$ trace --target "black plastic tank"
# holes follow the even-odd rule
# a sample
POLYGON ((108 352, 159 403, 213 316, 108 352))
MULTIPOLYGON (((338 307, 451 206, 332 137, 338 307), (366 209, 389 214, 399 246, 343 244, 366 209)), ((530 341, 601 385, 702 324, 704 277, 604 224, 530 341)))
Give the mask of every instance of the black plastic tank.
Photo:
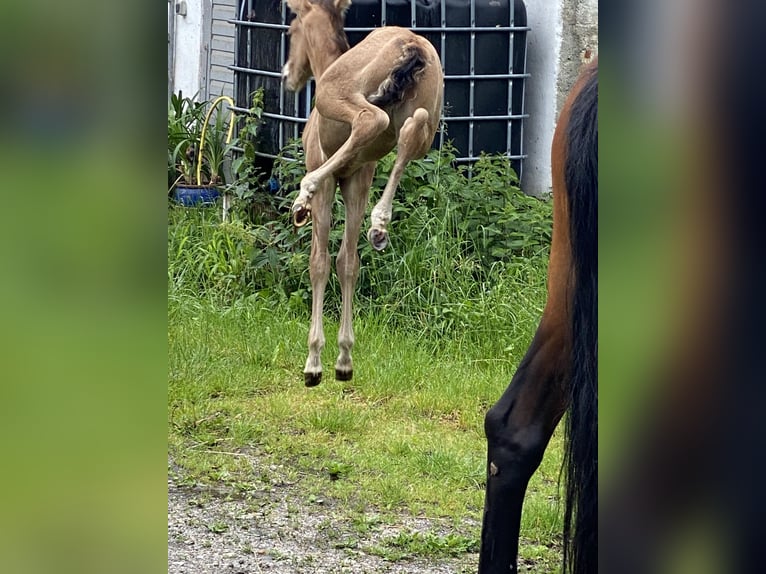
MULTIPOLYGON (((447 130, 438 134, 433 147, 438 147, 448 138, 458 150, 459 161, 474 162, 481 153, 502 153, 511 158, 517 173, 521 175, 523 160, 524 91, 526 71, 527 18, 523 0, 354 0, 346 15, 345 28, 352 47, 373 29, 387 24, 409 28, 427 38, 439 53, 445 74, 444 124, 447 130)), ((285 32, 292 16, 280 0, 243 0, 237 22, 237 61, 234 67, 237 105, 246 109, 248 94, 262 86, 266 92, 262 149, 265 156, 274 156, 288 139, 299 135, 310 111, 309 106, 313 93, 312 84, 296 95, 282 89, 279 75, 286 59, 289 44, 285 32)))

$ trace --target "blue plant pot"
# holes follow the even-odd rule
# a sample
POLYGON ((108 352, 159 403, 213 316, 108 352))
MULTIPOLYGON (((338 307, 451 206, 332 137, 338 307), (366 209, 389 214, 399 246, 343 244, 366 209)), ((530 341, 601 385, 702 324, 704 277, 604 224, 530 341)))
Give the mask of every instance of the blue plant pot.
POLYGON ((214 204, 220 195, 220 193, 216 187, 206 186, 185 185, 177 185, 174 192, 174 197, 175 201, 182 205, 187 206, 207 205, 214 204))

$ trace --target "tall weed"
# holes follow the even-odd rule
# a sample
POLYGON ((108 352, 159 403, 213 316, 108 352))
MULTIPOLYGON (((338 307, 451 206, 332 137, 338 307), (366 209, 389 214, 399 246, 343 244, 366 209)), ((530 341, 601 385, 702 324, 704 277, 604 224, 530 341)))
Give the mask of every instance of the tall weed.
MULTIPOLYGON (((356 303, 357 313, 374 314, 382 323, 416 332, 426 340, 437 341, 446 336, 458 337, 467 343, 484 341, 527 320, 535 321, 542 309, 552 217, 550 202, 526 196, 518 187, 518 180, 506 157, 484 156, 471 168, 456 166, 454 149, 447 145, 441 150, 432 150, 425 159, 411 162, 402 177, 394 204, 389 247, 383 252, 375 252, 363 236, 358 244, 361 264, 356 303)), ((171 208, 169 220, 169 287, 231 299, 254 294, 305 313, 310 306, 310 284, 308 272, 311 233, 310 226, 294 230, 289 211, 306 168, 299 142, 292 142, 275 163, 274 176, 280 181, 280 195, 272 196, 274 219, 257 221, 234 218, 231 224, 219 225, 215 210, 171 208)), ((391 153, 381 160, 374 181, 366 221, 386 182, 395 158, 391 153)), ((337 314, 340 304, 340 289, 333 275, 326 291, 326 313, 337 314)), ((329 250, 334 258, 342 240, 342 224, 331 230, 329 250)), ((341 223, 345 213, 339 197, 334 204, 334 221, 341 223)))

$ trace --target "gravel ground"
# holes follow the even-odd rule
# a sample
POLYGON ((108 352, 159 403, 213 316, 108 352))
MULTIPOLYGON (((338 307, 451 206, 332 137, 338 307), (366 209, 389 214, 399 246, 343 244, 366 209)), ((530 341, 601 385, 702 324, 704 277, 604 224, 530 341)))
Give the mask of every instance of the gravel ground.
POLYGON ((443 558, 390 561, 369 552, 370 548, 401 532, 430 532, 441 535, 451 532, 446 525, 433 520, 402 515, 394 527, 381 524, 361 534, 353 528, 344 511, 320 499, 309 505, 304 503, 296 486, 277 486, 236 498, 208 488, 181 486, 173 477, 168 482, 168 574, 249 574, 266 572, 273 574, 409 574, 420 573, 441 574, 459 574, 476 572, 477 554, 464 554, 457 558, 443 558))

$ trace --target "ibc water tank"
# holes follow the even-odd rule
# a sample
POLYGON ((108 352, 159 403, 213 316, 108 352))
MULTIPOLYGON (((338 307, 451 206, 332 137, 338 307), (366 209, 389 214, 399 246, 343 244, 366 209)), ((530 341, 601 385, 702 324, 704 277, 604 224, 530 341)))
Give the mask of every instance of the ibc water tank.
MULTIPOLYGON (((452 140, 458 151, 459 161, 474 162, 482 152, 507 154, 520 176, 523 165, 524 86, 526 77, 526 11, 523 0, 354 0, 346 15, 345 28, 352 47, 373 29, 385 25, 395 25, 409 28, 427 38, 439 53, 445 74, 444 122, 447 131, 438 134, 433 146, 438 147, 446 139, 452 140)), ((286 60, 289 43, 285 33, 292 16, 279 0, 260 1, 243 0, 237 21, 237 60, 234 66, 237 105, 246 109, 248 94, 260 86, 266 91, 262 152, 267 156, 274 156, 288 139, 299 135, 310 111, 313 86, 309 85, 297 95, 281 89, 280 72, 286 60)))

